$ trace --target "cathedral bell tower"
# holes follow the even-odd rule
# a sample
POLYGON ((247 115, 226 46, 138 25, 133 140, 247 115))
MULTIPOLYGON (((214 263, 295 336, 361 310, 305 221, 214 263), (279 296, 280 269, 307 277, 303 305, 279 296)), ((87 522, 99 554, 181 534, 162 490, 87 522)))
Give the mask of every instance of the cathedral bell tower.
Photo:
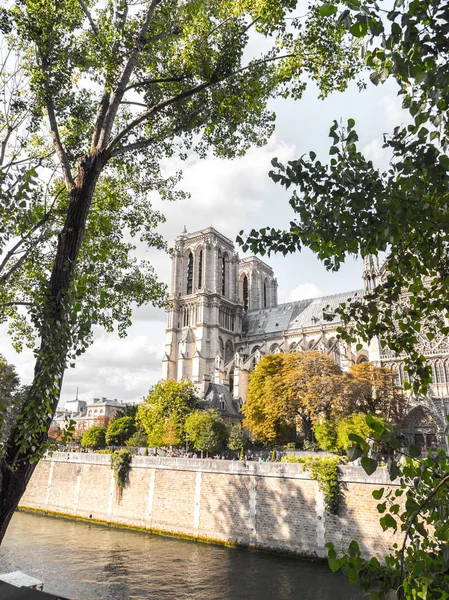
POLYGON ((225 383, 226 364, 233 360, 236 337, 241 333, 243 308, 239 298, 239 260, 231 241, 211 227, 197 232, 191 233, 184 232, 176 239, 172 257, 172 275, 171 279, 165 349, 162 371, 162 379, 190 379, 197 387, 199 392, 203 392, 204 382, 211 381, 225 383))

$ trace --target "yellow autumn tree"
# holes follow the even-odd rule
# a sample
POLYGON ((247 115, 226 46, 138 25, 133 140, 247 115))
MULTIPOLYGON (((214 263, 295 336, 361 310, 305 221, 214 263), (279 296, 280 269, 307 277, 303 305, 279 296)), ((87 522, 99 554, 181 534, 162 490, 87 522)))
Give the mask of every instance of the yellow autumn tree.
POLYGON ((295 416, 286 406, 287 399, 282 384, 282 377, 284 362, 287 355, 279 353, 265 356, 260 360, 250 378, 246 401, 242 409, 245 418, 243 423, 244 427, 248 428, 255 439, 271 446, 284 442, 295 421, 295 416))
POLYGON ((346 376, 342 371, 330 358, 316 351, 299 353, 267 355, 260 361, 251 375, 246 402, 242 410, 245 416, 244 424, 256 439, 271 444, 280 443, 286 432, 294 428, 300 428, 309 439, 314 424, 323 419, 330 418, 345 405, 346 383, 346 376))
POLYGON ((396 424, 400 422, 404 416, 405 412, 406 401, 403 388, 395 384, 394 373, 392 370, 385 367, 378 367, 370 362, 365 362, 352 366, 349 371, 350 385, 350 393, 352 396, 352 410, 349 412, 360 412, 380 415, 385 418, 392 424, 396 424))

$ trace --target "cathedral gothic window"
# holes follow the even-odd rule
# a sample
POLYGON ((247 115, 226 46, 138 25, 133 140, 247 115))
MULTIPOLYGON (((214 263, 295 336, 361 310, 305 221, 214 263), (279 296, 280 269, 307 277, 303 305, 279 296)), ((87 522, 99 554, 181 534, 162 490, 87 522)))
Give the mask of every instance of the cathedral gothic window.
POLYGON ((198 288, 201 289, 202 287, 202 281, 203 261, 203 250, 200 250, 198 264, 198 288))
POLYGON ((225 295, 226 287, 226 255, 223 255, 222 260, 221 268, 222 272, 222 289, 221 291, 222 295, 225 295))
POLYGON ((267 306, 267 280, 265 280, 263 286, 263 305, 265 309, 267 306))
POLYGON ((193 290, 193 255, 191 251, 189 254, 188 260, 187 275, 187 295, 192 294, 193 290))
POLYGON ((249 307, 249 302, 248 283, 248 279, 246 275, 245 275, 243 279, 243 298, 244 310, 247 311, 249 307))

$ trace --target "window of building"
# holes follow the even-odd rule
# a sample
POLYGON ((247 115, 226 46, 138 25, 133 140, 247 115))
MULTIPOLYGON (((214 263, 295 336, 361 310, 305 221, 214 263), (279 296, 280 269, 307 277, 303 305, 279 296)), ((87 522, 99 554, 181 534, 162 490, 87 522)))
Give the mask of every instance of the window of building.
POLYGON ((203 250, 200 250, 198 264, 198 288, 201 289, 202 287, 202 281, 203 261, 203 250))
POLYGON ((225 295, 226 287, 226 255, 223 255, 222 260, 222 266, 221 264, 222 270, 222 284, 221 288, 222 295, 225 295))
POLYGON ((243 298, 242 298, 244 306, 244 310, 247 311, 249 307, 249 302, 248 283, 248 279, 246 275, 245 275, 243 279, 243 298))
POLYGON ((265 279, 263 286, 263 305, 265 309, 267 306, 267 282, 265 279))
POLYGON ((191 251, 189 254, 188 260, 187 275, 187 294, 192 294, 193 290, 193 255, 191 251))

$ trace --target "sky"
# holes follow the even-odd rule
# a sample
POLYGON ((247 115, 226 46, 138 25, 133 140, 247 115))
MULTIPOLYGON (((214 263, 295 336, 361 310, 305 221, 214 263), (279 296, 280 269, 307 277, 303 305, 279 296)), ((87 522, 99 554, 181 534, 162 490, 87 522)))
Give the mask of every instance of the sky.
MULTIPOLYGON (((288 203, 289 193, 268 178, 273 156, 283 162, 294 159, 313 149, 321 160, 327 161, 330 142, 328 133, 334 119, 345 121, 351 117, 355 119, 362 150, 381 169, 388 165, 388 156, 382 148, 383 134, 392 131, 393 127, 407 121, 392 81, 377 87, 369 83, 367 89, 360 93, 355 84, 343 93, 335 93, 325 100, 319 100, 317 91, 312 84, 299 101, 279 100, 272 102, 271 107, 277 115, 275 132, 265 147, 250 149, 244 157, 225 161, 210 155, 203 159, 191 155, 183 164, 173 159, 166 165, 167 173, 181 168, 183 172, 182 189, 190 193, 190 199, 176 202, 163 202, 158 197, 152 198, 154 207, 162 211, 167 221, 158 228, 171 246, 184 227, 190 232, 212 226, 234 241, 240 230, 271 226, 285 228, 294 216, 288 203)), ((95 397, 115 398, 137 403, 161 377, 161 365, 165 335, 166 312, 147 305, 134 311, 133 322, 126 338, 120 339, 115 333, 107 334, 98 328, 94 333, 94 343, 78 360, 75 367, 66 371, 61 397, 61 405, 77 396, 88 401, 95 397)), ((262 257, 273 268, 278 280, 279 303, 358 289, 362 287, 362 262, 350 258, 338 273, 329 273, 309 250, 294 255, 262 257)), ((18 356, 10 345, 4 326, 0 331, 0 352, 15 365, 24 385, 32 380, 34 363, 32 351, 25 350, 18 356)), ((139 252, 151 259, 160 280, 170 283, 171 258, 160 250, 139 248, 139 252)))

